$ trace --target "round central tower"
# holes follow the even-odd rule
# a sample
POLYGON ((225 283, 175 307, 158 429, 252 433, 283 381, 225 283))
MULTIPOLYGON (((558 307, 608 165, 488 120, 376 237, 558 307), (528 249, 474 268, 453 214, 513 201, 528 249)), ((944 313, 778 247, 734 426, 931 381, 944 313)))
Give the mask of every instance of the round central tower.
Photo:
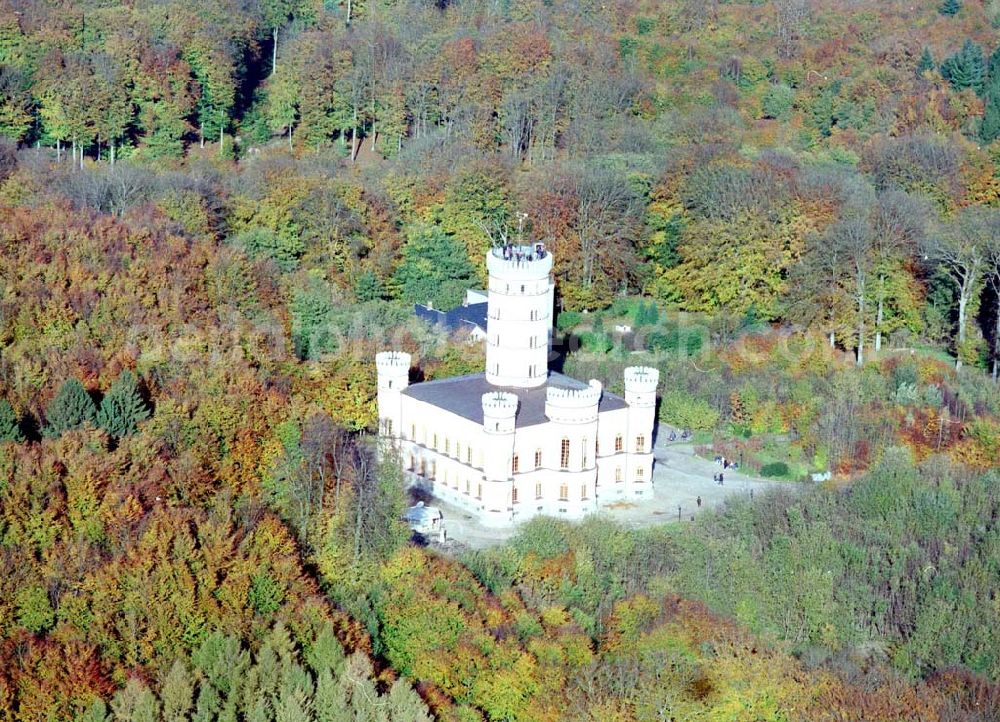
POLYGON ((488 251, 486 259, 489 276, 486 365, 486 378, 489 383, 499 386, 528 388, 544 385, 547 379, 554 296, 554 283, 551 278, 553 260, 542 244, 497 247, 488 251))

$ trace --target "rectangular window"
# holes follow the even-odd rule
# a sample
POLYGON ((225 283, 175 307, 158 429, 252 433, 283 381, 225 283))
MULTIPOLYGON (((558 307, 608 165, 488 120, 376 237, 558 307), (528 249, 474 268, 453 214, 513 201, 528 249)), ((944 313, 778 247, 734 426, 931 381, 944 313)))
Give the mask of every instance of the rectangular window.
POLYGON ((623 452, 623 438, 621 434, 618 434, 615 439, 615 452, 623 452))
POLYGON ((535 495, 536 499, 542 499, 542 485, 540 482, 536 482, 535 489, 535 495))
POLYGON ((513 504, 517 504, 518 502, 518 490, 516 486, 514 486, 512 490, 512 494, 511 499, 513 504))
POLYGON ((562 438, 561 447, 560 467, 563 469, 568 469, 570 447, 570 442, 568 438, 562 438))
POLYGON ((436 461, 432 460, 431 464, 430 473, 430 478, 432 479, 436 479, 436 461))
POLYGON ((411 431, 410 438, 415 441, 416 441, 417 438, 416 433, 416 429, 415 424, 411 424, 411 431))
POLYGON ((388 437, 392 435, 393 428, 392 419, 385 419, 385 433, 388 437))
POLYGON ((519 473, 519 455, 514 453, 512 461, 512 472, 515 474, 519 473))
POLYGON ((482 496, 482 484, 480 483, 478 484, 477 485, 477 493, 476 498, 481 500, 482 496))
POLYGON ((640 482, 644 481, 644 469, 639 467, 636 471, 636 478, 638 482, 640 482))
POLYGON ((467 496, 470 492, 470 481, 466 478, 465 484, 465 488, 464 492, 467 496))
POLYGON ((582 441, 581 456, 581 468, 587 468, 587 444, 588 440, 585 436, 582 441))
POLYGON ((445 453, 446 455, 450 455, 450 438, 445 437, 445 453))
POLYGON ((622 467, 618 466, 615 471, 615 483, 619 483, 623 481, 622 467))
POLYGON ((636 443, 635 447, 636 453, 645 453, 645 439, 644 435, 639 434, 636 438, 636 443))
POLYGON ((438 437, 437 433, 433 433, 433 447, 436 451, 438 448, 438 437))
POLYGON ((564 483, 560 485, 559 492, 559 501, 568 501, 568 485, 564 483))
POLYGON ((456 455, 455 453, 456 458, 461 459, 461 444, 460 442, 456 442, 456 455))
POLYGON ((588 485, 585 484, 581 485, 581 500, 586 500, 587 498, 587 486, 588 485))
POLYGON ((471 457, 472 459, 472 451, 471 447, 467 447, 466 454, 466 463, 470 465, 472 464, 471 457))
POLYGON ((534 456, 534 465, 535 469, 541 468, 542 460, 542 453, 541 449, 536 449, 534 456))

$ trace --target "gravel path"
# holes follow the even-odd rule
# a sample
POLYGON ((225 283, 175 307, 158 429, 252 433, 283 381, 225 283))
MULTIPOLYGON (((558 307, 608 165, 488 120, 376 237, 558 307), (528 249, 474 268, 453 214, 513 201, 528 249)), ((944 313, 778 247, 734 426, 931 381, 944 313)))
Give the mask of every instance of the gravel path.
MULTIPOLYGON (((712 477, 722 469, 718 463, 695 456, 693 445, 685 443, 669 443, 658 440, 654 453, 656 461, 653 474, 654 497, 632 502, 622 502, 601 508, 599 513, 627 526, 639 527, 668 522, 677 522, 680 506, 680 520, 689 522, 695 516, 722 503, 726 499, 736 495, 752 496, 751 494, 788 483, 752 477, 732 470, 724 471, 724 484, 720 487, 712 477), (696 502, 700 496, 701 506, 696 502)), ((447 548, 456 552, 466 548, 483 548, 502 543, 516 534, 516 527, 504 529, 490 529, 478 524, 473 516, 458 508, 435 499, 430 504, 440 507, 444 513, 449 541, 447 548)))

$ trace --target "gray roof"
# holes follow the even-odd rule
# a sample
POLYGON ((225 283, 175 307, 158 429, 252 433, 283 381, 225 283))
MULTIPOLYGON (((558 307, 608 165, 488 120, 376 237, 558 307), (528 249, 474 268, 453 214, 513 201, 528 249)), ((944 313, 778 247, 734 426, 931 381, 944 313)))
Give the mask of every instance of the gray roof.
POLYGON ((454 332, 460 329, 464 329, 471 333, 477 327, 485 331, 487 324, 487 302, 464 305, 446 312, 430 308, 421 304, 415 304, 414 309, 415 315, 433 324, 441 325, 450 332, 454 332))
MULTIPOLYGON (((483 394, 492 391, 508 391, 517 395, 519 400, 516 422, 518 428, 548 423, 545 413, 546 386, 531 388, 498 387, 488 383, 483 373, 413 384, 404 390, 403 394, 451 412, 471 421, 482 424, 483 420, 481 401, 483 394)), ((559 373, 550 372, 547 384, 566 389, 587 389, 587 384, 559 373)), ((623 398, 604 390, 599 405, 599 413, 625 408, 627 404, 623 398)))

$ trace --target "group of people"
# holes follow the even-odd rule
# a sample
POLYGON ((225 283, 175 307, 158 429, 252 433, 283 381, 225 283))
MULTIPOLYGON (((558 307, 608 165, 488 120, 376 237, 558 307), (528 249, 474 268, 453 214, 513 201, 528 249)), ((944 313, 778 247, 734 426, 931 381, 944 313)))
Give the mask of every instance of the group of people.
POLYGON ((739 466, 737 462, 732 461, 723 456, 720 455, 715 457, 715 462, 720 464, 724 470, 729 469, 738 469, 739 466))
POLYGON ((534 252, 524 252, 521 246, 517 246, 509 243, 503 247, 502 252, 504 260, 515 260, 519 262, 526 260, 530 262, 536 259, 542 260, 547 255, 543 243, 536 243, 534 247, 534 252))
MULTIPOLYGON (((725 456, 719 455, 715 457, 716 464, 717 462, 722 466, 723 470, 739 468, 737 464, 728 460, 725 456)), ((724 485, 724 472, 719 472, 713 475, 713 479, 719 486, 724 485)))

